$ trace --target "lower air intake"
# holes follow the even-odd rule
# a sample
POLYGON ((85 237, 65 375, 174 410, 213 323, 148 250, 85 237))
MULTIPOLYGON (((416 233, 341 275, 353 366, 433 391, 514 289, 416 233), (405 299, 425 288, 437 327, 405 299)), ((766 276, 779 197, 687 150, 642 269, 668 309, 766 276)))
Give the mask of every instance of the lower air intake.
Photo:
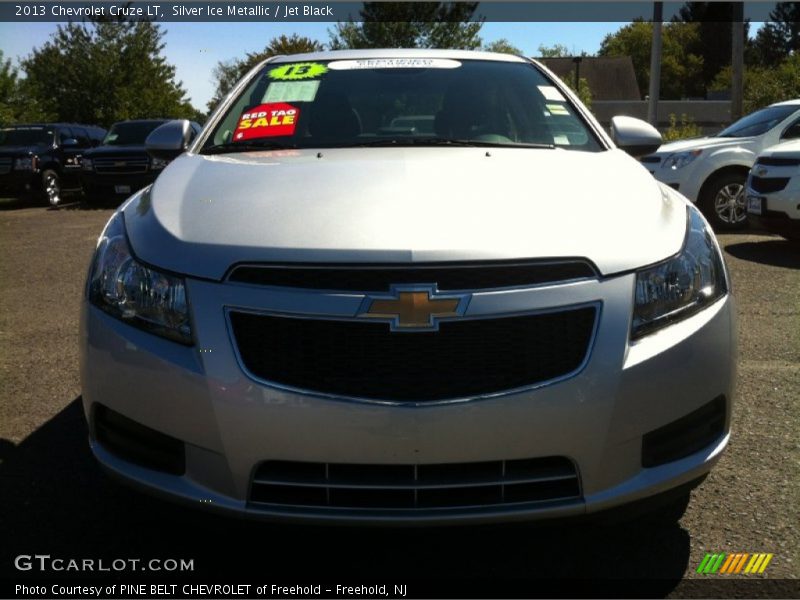
POLYGON ((564 457, 543 458, 469 463, 410 465, 351 464, 268 461, 261 464, 254 475, 249 501, 254 508, 287 507, 304 507, 382 510, 397 510, 479 508, 514 504, 576 500, 581 497, 578 474, 572 461, 564 457))

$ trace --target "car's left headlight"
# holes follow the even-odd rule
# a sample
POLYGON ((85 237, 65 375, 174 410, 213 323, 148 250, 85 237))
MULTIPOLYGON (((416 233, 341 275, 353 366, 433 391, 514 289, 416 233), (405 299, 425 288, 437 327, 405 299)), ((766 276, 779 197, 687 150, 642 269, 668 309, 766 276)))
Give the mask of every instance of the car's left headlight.
POLYGON ((36 157, 28 157, 24 158, 19 158, 14 161, 14 170, 23 170, 32 171, 36 169, 36 165, 37 161, 36 157))
POLYGON ((663 163, 663 168, 670 168, 674 170, 680 169, 686 166, 695 160, 699 156, 703 153, 701 149, 675 153, 668 156, 663 163))
POLYGON ((90 302, 107 313, 125 322, 150 332, 183 344, 189 345, 193 344, 188 302, 184 280, 171 274, 164 273, 138 262, 131 252, 125 231, 123 214, 119 211, 110 219, 99 240, 89 280, 88 297, 90 302))
POLYGON ((665 261, 638 271, 636 276, 635 303, 630 338, 635 340, 673 323, 688 317, 717 300, 728 292, 728 287, 723 260, 712 233, 696 208, 690 207, 685 242, 679 254, 665 261))
POLYGON ((168 165, 169 161, 163 159, 157 158, 151 158, 150 162, 150 166, 151 170, 162 170, 168 165))

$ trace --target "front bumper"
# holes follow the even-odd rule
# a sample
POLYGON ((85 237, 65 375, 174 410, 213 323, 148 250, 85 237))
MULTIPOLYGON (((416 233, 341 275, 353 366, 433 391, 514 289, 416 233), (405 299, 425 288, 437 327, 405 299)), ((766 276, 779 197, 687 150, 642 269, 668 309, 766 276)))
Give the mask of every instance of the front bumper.
POLYGON ((800 238, 800 177, 791 177, 785 188, 778 192, 764 193, 758 192, 748 187, 747 193, 748 197, 753 196, 762 198, 762 214, 752 213, 748 210, 748 217, 756 227, 791 238, 800 238))
POLYGON ((160 171, 137 174, 99 174, 92 171, 83 171, 80 178, 84 193, 90 196, 114 198, 126 198, 145 187, 151 185, 157 177, 160 171), (118 192, 120 188, 125 188, 118 192))
MULTIPOLYGON (((184 444, 186 473, 174 475, 142 467, 120 457, 98 442, 92 425, 92 451, 106 469, 147 490, 202 507, 256 518, 326 522, 421 523, 506 521, 575 516, 600 511, 659 494, 697 479, 709 471, 728 442, 735 375, 734 307, 730 295, 682 322, 630 345, 628 341, 634 274, 520 291, 475 293, 468 311, 514 314, 586 303, 600 303, 602 308, 592 350, 581 371, 567 379, 515 393, 458 402, 408 405, 334 399, 273 386, 248 378, 235 353, 223 307, 283 311, 309 305, 300 293, 188 280, 197 345, 187 348, 133 328, 84 303, 82 318, 82 371, 84 408, 91 425, 96 402, 184 444), (339 464, 422 465, 516 460, 552 456, 566 457, 575 464, 580 480, 581 497, 566 501, 444 509, 385 510, 265 505, 249 502, 255 469, 265 460, 339 464), (642 436, 688 415, 722 395, 725 399, 724 425, 719 435, 703 448, 672 462, 649 468, 642 467, 642 436)), ((348 296, 322 294, 326 302, 348 303, 348 296)))
POLYGON ((0 175, 0 193, 9 194, 24 194, 40 190, 41 188, 40 171, 12 171, 0 175))
POLYGON ((661 156, 661 164, 657 165, 651 164, 643 164, 657 180, 671 187, 679 192, 694 203, 698 201, 702 179, 699 172, 701 168, 702 160, 698 159, 679 169, 666 168, 662 166, 664 161, 669 155, 661 156))

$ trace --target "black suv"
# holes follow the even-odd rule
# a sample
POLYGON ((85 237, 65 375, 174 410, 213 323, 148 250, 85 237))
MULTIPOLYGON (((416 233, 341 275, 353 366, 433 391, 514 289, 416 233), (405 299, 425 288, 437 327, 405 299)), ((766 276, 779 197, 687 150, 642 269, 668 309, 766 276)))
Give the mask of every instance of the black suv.
POLYGON ((98 126, 62 123, 16 125, 0 128, 0 194, 18 196, 39 196, 49 201, 55 207, 61 202, 63 192, 80 191, 79 175, 81 168, 81 155, 101 142, 106 131, 98 126))
MULTIPOLYGON (((101 145, 86 153, 82 160, 81 180, 87 202, 91 203, 103 200, 124 199, 136 191, 152 183, 167 164, 166 160, 150 157, 145 149, 145 139, 155 129, 170 120, 167 119, 121 121, 112 125, 101 145)), ((201 127, 196 123, 191 124, 195 136, 201 127)))

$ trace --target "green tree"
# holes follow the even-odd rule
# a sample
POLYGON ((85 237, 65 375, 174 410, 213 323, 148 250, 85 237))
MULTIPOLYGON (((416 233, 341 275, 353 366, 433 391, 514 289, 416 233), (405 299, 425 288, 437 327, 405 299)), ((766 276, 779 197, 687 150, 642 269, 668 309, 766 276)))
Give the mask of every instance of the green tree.
POLYGON ((520 49, 513 45, 505 38, 501 38, 485 45, 482 50, 490 52, 503 53, 518 55, 522 55, 524 53, 520 49))
POLYGON ((538 47, 539 56, 543 58, 556 58, 573 56, 572 54, 566 46, 561 44, 555 44, 549 47, 541 43, 538 47))
MULTIPOLYGON (((773 103, 788 99, 800 97, 800 53, 796 53, 786 57, 777 67, 746 67, 744 75, 744 85, 743 108, 744 113, 748 113, 773 103)), ((731 67, 726 67, 718 75, 710 89, 729 89, 731 85, 731 67)))
MULTIPOLYGON (((678 20, 685 23, 691 23, 697 26, 698 36, 690 41, 685 50, 690 54, 702 57, 702 86, 701 95, 705 95, 718 73, 726 66, 730 65, 732 52, 732 23, 734 16, 734 2, 686 2, 679 12, 678 20)), ((744 24, 744 43, 747 48, 749 37, 749 22, 744 24)))
POLYGON ((218 62, 213 71, 213 76, 215 84, 215 93, 207 106, 210 111, 214 109, 240 79, 255 66, 264 60, 273 56, 296 54, 323 50, 324 46, 318 41, 294 34, 290 37, 283 35, 273 38, 262 51, 248 53, 244 59, 240 59, 222 62, 218 62))
POLYGON ((775 66, 781 63, 790 53, 796 53, 800 51, 800 2, 792 2, 790 3, 778 3, 769 16, 770 20, 763 25, 757 32, 753 45, 755 55, 753 64, 759 64, 765 66, 775 66))
POLYGON ((151 117, 195 118, 198 113, 191 105, 180 82, 175 80, 175 67, 168 63, 162 53, 164 46, 162 29, 152 22, 98 22, 87 24, 70 24, 59 27, 50 40, 32 52, 20 65, 27 75, 21 87, 25 97, 58 120, 99 124, 106 126, 118 120, 151 117))
POLYGON ((479 3, 471 2, 451 3, 437 2, 365 2, 360 14, 361 21, 338 22, 330 34, 330 49, 369 48, 450 48, 474 50, 481 46, 480 30, 483 21, 471 21, 479 3))
MULTIPOLYGON (((662 26, 662 53, 660 99, 675 99, 703 95, 705 90, 702 77, 703 60, 702 56, 689 51, 700 39, 699 23, 672 22, 662 26)), ((598 56, 631 56, 638 86, 643 97, 649 92, 650 58, 653 27, 651 22, 635 21, 608 35, 602 41, 598 56)))
POLYGON ((18 74, 17 69, 12 66, 11 59, 4 59, 2 50, 0 50, 0 125, 4 125, 16 120, 16 101, 18 93, 18 74))

